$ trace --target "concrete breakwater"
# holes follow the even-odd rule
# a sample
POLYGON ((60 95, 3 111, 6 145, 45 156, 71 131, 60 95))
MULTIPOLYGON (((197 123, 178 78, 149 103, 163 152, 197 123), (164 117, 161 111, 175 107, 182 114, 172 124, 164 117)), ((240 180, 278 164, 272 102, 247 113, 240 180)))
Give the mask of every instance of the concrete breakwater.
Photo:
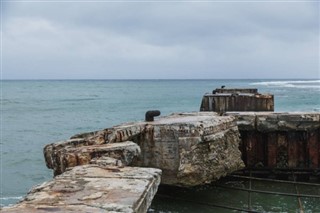
POLYGON ((44 149, 44 154, 47 166, 54 170, 55 179, 33 188, 21 202, 9 208, 2 209, 3 212, 129 212, 146 212, 156 192, 161 179, 161 183, 166 184, 184 186, 192 186, 209 183, 244 167, 238 147, 240 142, 239 133, 234 117, 230 116, 219 116, 212 112, 203 112, 201 113, 182 113, 160 118, 152 122, 142 122, 128 123, 99 131, 75 135, 68 140, 47 145, 44 149))
POLYGON ((238 128, 233 116, 217 116, 217 114, 212 112, 204 112, 202 113, 187 113, 173 114, 169 116, 158 119, 152 122, 140 122, 128 123, 117 126, 96 132, 77 135, 66 141, 47 145, 44 149, 45 156, 48 167, 54 170, 54 174, 58 175, 62 173, 68 168, 78 165, 88 164, 94 162, 105 162, 103 158, 108 157, 119 159, 119 163, 124 166, 132 166, 158 168, 162 170, 162 183, 172 185, 192 186, 207 183, 220 178, 233 171, 241 169, 244 165, 241 160, 241 154, 238 148, 240 142, 238 128), (138 148, 125 146, 120 145, 126 141, 132 141, 136 144, 138 148), (116 149, 108 148, 112 144, 116 149))
POLYGON ((220 117, 215 112, 196 112, 194 113, 178 113, 159 118, 152 122, 137 122, 123 124, 99 131, 75 135, 68 140, 47 145, 44 150, 47 166, 54 171, 55 178, 50 181, 32 189, 23 201, 12 207, 3 209, 2 212, 46 212, 50 211, 63 212, 145 212, 149 206, 160 182, 164 184, 183 186, 190 186, 206 184, 245 167, 250 168, 298 168, 319 170, 320 156, 320 113, 229 112, 220 117))

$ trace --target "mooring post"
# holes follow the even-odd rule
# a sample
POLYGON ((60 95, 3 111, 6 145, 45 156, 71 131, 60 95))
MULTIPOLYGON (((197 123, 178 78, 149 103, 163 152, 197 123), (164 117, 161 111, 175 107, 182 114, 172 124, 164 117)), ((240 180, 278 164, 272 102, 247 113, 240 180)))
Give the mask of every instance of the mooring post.
POLYGON ((147 111, 145 115, 145 121, 154 121, 154 117, 157 116, 158 116, 162 113, 158 110, 149 110, 151 111, 147 111))

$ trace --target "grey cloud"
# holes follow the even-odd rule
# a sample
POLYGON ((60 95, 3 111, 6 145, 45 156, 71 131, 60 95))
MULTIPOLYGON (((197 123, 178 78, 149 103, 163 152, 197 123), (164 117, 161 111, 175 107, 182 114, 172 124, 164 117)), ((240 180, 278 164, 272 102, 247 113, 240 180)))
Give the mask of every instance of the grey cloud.
POLYGON ((56 3, 8 3, 3 23, 3 57, 4 77, 9 78, 293 78, 319 78, 319 4, 302 2, 292 3, 229 3, 181 2, 169 3, 109 3, 56 3))

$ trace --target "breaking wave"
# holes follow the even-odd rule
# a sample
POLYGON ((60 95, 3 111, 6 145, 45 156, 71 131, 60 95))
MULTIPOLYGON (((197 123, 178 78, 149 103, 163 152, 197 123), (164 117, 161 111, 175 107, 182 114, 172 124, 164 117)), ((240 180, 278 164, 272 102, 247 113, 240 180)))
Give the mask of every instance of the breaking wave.
POLYGON ((11 197, 0 197, 0 210, 1 212, 1 208, 7 206, 11 206, 15 204, 13 203, 16 203, 22 199, 24 197, 20 196, 13 196, 11 197))
POLYGON ((0 197, 0 200, 19 200, 23 198, 22 196, 19 196, 15 197, 0 197))
POLYGON ((298 88, 313 88, 320 89, 320 80, 305 80, 303 81, 299 80, 293 81, 295 80, 291 80, 289 81, 272 81, 256 82, 249 84, 252 85, 262 86, 273 87, 281 87, 298 88))

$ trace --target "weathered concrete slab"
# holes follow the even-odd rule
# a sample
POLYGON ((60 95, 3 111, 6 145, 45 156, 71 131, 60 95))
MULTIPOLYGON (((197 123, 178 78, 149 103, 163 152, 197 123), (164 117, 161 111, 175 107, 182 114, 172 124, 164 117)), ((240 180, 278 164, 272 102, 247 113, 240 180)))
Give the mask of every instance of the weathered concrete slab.
POLYGON ((263 132, 284 131, 301 131, 314 130, 320 128, 320 113, 300 112, 281 113, 281 112, 277 113, 271 112, 227 112, 226 115, 236 116, 237 120, 237 123, 240 130, 255 130, 263 132))
POLYGON ((141 148, 142 153, 136 165, 141 166, 145 166, 157 168, 161 168, 163 172, 162 181, 163 184, 190 186, 198 185, 211 182, 234 171, 241 169, 244 165, 241 159, 241 154, 238 148, 240 142, 238 129, 233 117, 229 116, 219 116, 215 113, 209 112, 201 112, 197 113, 177 113, 160 119, 148 124, 144 134, 137 142, 141 148))
POLYGON ((162 183, 167 184, 192 186, 207 183, 220 178, 220 177, 237 170, 241 169, 244 165, 241 159, 241 154, 238 148, 240 140, 237 126, 234 117, 230 116, 218 116, 213 112, 196 112, 192 113, 178 113, 163 117, 158 118, 152 122, 142 122, 126 123, 103 130, 74 136, 69 140, 45 146, 44 153, 48 167, 54 169, 56 174, 60 174, 68 168, 77 165, 82 165, 91 162, 96 157, 113 157, 121 161, 122 164, 127 165, 158 168, 163 170, 162 183), (120 154, 116 156, 110 156, 108 148, 112 143, 117 147, 126 140, 130 140, 140 146, 141 154, 139 155, 136 148, 127 148, 120 149, 120 154))
POLYGON ((76 166, 75 167, 50 181, 42 184, 33 188, 21 202, 11 207, 2 209, 1 212, 15 212, 19 213, 24 212, 97 212, 125 212, 123 213, 135 212, 139 213, 146 212, 156 192, 160 182, 161 170, 150 168, 124 167, 125 168, 113 167, 103 167, 95 165, 76 166))
POLYGON ((135 143, 128 141, 120 143, 99 144, 93 143, 93 145, 82 146, 74 145, 74 141, 86 141, 84 140, 71 139, 63 143, 60 142, 52 144, 47 145, 44 152, 46 161, 47 167, 53 169, 56 176, 64 172, 67 168, 72 167, 79 165, 85 165, 94 162, 99 162, 99 159, 103 158, 108 157, 115 159, 119 161, 116 165, 120 165, 126 166, 130 164, 132 160, 140 155, 140 147, 135 143))

